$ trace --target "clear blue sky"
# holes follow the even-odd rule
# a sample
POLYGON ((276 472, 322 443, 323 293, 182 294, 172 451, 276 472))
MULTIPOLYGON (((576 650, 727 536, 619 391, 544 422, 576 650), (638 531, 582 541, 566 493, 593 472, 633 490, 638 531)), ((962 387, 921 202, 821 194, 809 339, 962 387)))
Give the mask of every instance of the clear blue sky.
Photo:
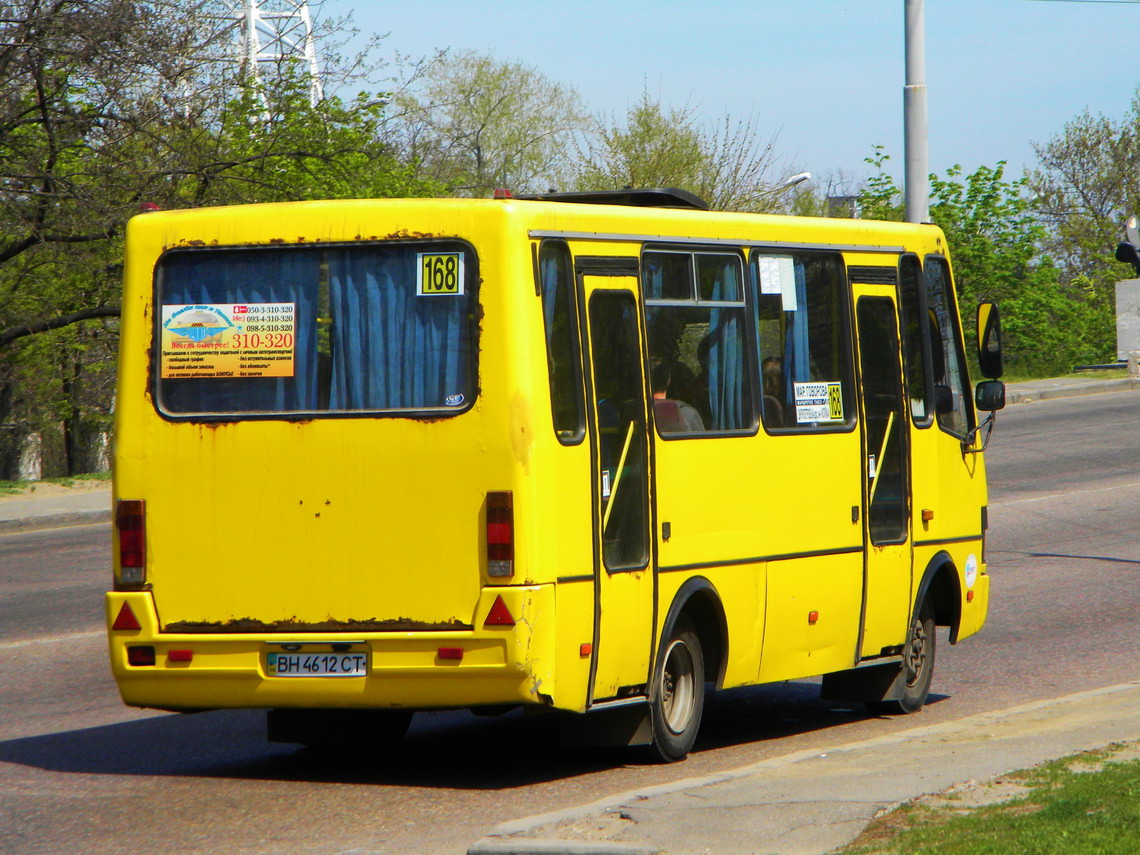
MULTIPOLYGON (((656 0, 580 0, 540 3, 517 0, 326 0, 325 14, 353 13, 356 25, 364 32, 388 33, 381 54, 427 55, 436 48, 471 49, 534 66, 550 78, 576 87, 591 111, 622 115, 645 87, 666 106, 692 105, 705 118, 756 116, 763 135, 778 134, 776 149, 790 171, 845 172, 861 178, 869 171, 863 161, 878 142, 892 155, 892 171, 901 178, 903 158, 904 0, 656 0)), ((969 169, 1006 159, 1014 176, 1037 161, 1031 143, 1047 141, 1085 108, 1117 119, 1127 111, 1140 79, 1140 2, 1043 2, 1039 0, 925 0, 931 170, 941 173, 955 162, 969 169)))

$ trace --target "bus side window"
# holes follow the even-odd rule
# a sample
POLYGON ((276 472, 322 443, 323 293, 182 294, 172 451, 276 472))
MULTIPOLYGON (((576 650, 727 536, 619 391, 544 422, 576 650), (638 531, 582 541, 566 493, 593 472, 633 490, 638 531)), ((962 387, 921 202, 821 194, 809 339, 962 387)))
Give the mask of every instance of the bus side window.
POLYGON ((930 255, 925 262, 926 290, 928 312, 931 319, 932 350, 933 388, 937 422, 943 429, 960 438, 964 438, 973 426, 974 418, 963 354, 963 345, 959 334, 958 313, 951 284, 950 273, 945 259, 930 255))
POLYGON ((926 427, 932 424, 933 413, 931 360, 928 356, 931 345, 931 333, 935 334, 934 341, 938 341, 937 328, 931 330, 929 324, 922 321, 925 317, 922 270, 918 257, 908 254, 900 260, 899 293, 899 303, 901 318, 901 329, 905 359, 904 367, 912 420, 917 426, 926 427))
POLYGON ((656 432, 663 436, 697 436, 718 433, 751 431, 756 426, 749 358, 753 346, 747 324, 742 258, 734 253, 653 250, 643 254, 643 284, 656 432))
POLYGON ((846 428, 853 423, 855 415, 849 321, 846 300, 842 292, 843 277, 840 257, 831 253, 771 254, 756 252, 750 260, 753 286, 758 290, 754 317, 758 334, 759 360, 763 390, 762 417, 766 429, 795 429, 846 428))
POLYGON ((577 313, 575 303, 573 268, 569 250, 565 243, 548 241, 542 244, 539 255, 539 274, 541 278, 541 296, 546 340, 553 427, 560 442, 564 444, 577 444, 584 437, 584 411, 579 354, 577 313))

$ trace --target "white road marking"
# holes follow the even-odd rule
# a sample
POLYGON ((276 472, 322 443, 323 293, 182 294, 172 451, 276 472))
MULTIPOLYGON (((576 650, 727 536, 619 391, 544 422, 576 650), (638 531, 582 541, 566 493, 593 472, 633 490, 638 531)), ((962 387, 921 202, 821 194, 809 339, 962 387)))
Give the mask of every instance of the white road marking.
POLYGON ((1074 496, 1127 489, 1140 488, 1140 481, 1127 484, 1081 490, 1077 490, 1061 493, 1056 493, 1042 496, 990 503, 989 507, 999 507, 1046 501, 1074 496))
POLYGON ((99 636, 106 636, 106 630, 93 631, 74 633, 64 635, 48 636, 14 641, 0 642, 0 650, 16 649, 33 645, 85 640, 99 636))

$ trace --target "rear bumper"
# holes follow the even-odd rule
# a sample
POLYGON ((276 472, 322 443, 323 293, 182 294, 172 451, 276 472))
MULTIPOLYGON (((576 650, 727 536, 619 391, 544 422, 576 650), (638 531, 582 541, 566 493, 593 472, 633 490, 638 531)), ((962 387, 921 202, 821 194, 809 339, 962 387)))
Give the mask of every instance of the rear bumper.
POLYGON ((139 630, 108 630, 111 668, 126 705, 173 710, 301 707, 431 709, 498 704, 550 704, 554 683, 554 661, 552 641, 533 629, 535 613, 554 614, 553 585, 484 588, 476 612, 477 622, 473 630, 428 632, 202 634, 161 632, 153 598, 149 592, 113 592, 106 595, 107 625, 111 627, 123 604, 128 604, 141 625, 139 630), (351 641, 353 651, 368 651, 369 667, 365 676, 278 677, 267 673, 267 653, 284 650, 283 644, 302 645, 306 652, 332 651, 351 641), (497 596, 501 596, 517 623, 513 626, 482 626, 497 596), (138 666, 128 663, 129 647, 153 646, 155 664, 138 666), (462 658, 442 658, 440 648, 462 650, 462 658))

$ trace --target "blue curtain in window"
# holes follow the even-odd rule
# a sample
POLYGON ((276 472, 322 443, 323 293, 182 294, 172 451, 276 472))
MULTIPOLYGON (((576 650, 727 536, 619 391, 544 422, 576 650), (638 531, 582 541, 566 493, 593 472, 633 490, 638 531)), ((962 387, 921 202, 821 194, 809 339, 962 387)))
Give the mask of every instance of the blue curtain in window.
POLYGON ((664 290, 664 269, 662 265, 652 260, 647 260, 645 275, 646 298, 653 299, 660 299, 664 290))
POLYGON ((797 309, 790 313, 785 341, 784 370, 786 389, 786 400, 791 407, 795 405, 794 382, 807 382, 811 380, 811 372, 809 352, 809 321, 806 288, 806 276, 804 262, 796 257, 794 264, 794 275, 797 309))
MULTIPOLYGON (((664 266, 647 256, 643 270, 643 285, 646 299, 660 299, 664 291, 664 266)), ((661 307, 646 306, 646 324, 647 330, 653 330, 661 317, 668 309, 661 307)))
MULTIPOLYGON (((749 404, 746 387, 743 330, 743 310, 738 308, 711 308, 709 342, 709 411, 711 415, 710 430, 730 430, 743 428, 748 420, 745 411, 749 404)), ((725 265, 723 279, 718 277, 714 284, 712 300, 739 299, 741 292, 735 265, 725 265)))
POLYGON ((540 272, 542 287, 542 303, 547 349, 549 355, 552 351, 552 337, 554 326, 554 316, 560 295, 559 289, 562 284, 559 280, 559 257, 552 253, 542 259, 540 272))
POLYGON ((413 248, 375 251, 331 252, 329 264, 329 295, 334 324, 331 332, 332 374, 330 410, 378 410, 457 407, 469 401, 470 329, 466 316, 471 294, 419 296, 416 292, 417 252, 413 248))
POLYGON ((162 261, 160 299, 163 305, 277 303, 295 303, 294 376, 279 378, 184 378, 162 380, 162 403, 167 412, 275 412, 310 411, 317 408, 317 360, 315 308, 320 266, 319 254, 313 251, 245 250, 238 252, 189 252, 171 254, 162 261))

